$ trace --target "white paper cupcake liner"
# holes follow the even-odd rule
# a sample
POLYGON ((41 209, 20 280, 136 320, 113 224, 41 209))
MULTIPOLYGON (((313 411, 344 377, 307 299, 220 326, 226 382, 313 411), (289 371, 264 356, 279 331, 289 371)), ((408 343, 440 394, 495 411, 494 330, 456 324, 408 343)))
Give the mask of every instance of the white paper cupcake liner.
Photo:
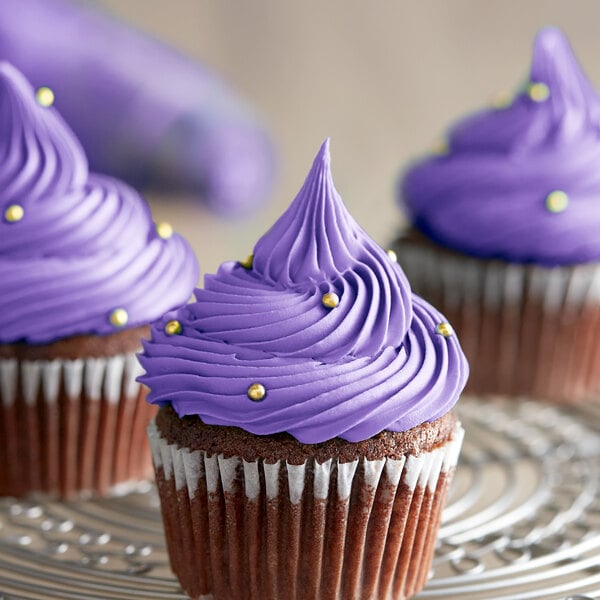
POLYGON ((413 290, 436 306, 448 319, 456 331, 471 367, 471 375, 467 390, 476 393, 493 393, 529 396, 564 402, 574 402, 589 398, 600 397, 600 346, 597 342, 600 331, 600 265, 592 264, 548 268, 532 265, 522 265, 455 255, 426 244, 402 240, 393 247, 413 290))
POLYGON ((450 441, 431 451, 397 460, 385 459, 372 461, 361 458, 345 464, 332 459, 320 464, 313 459, 296 466, 280 460, 270 465, 263 460, 249 462, 239 457, 209 456, 203 451, 191 451, 166 442, 152 422, 148 431, 160 498, 171 565, 185 591, 193 598, 217 600, 271 600, 385 598, 403 599, 424 587, 429 571, 446 492, 458 458, 464 432, 458 425, 450 441))
POLYGON ((35 491, 63 497, 78 495, 120 493, 131 483, 148 477, 151 471, 145 428, 154 411, 144 400, 145 392, 136 380, 142 371, 135 354, 131 353, 105 358, 85 358, 73 360, 36 360, 0 359, 0 457, 3 467, 0 471, 0 495, 23 495, 35 491))

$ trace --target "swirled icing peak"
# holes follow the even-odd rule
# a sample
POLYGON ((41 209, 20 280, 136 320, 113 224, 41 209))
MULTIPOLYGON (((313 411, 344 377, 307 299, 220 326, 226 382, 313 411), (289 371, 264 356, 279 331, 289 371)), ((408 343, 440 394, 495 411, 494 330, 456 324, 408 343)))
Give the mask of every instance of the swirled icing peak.
POLYGON ((79 143, 55 109, 36 102, 36 93, 20 72, 4 61, 0 66, 0 343, 18 342, 45 343, 78 334, 109 334, 120 328, 145 324, 187 301, 198 277, 198 268, 190 246, 176 233, 166 239, 159 235, 146 203, 134 190, 118 180, 88 172, 87 160, 79 143))
POLYGON ((398 264, 368 237, 347 211, 333 185, 330 169, 329 144, 323 143, 304 185, 286 212, 258 242, 249 261, 223 263, 215 275, 206 275, 204 289, 196 290, 196 300, 153 326, 152 338, 140 359, 147 373, 140 379, 150 387, 149 401, 156 403, 170 402, 180 416, 199 415, 206 424, 238 426, 257 435, 288 432, 307 444, 340 437, 350 441, 364 440, 384 430, 401 431, 442 416, 454 405, 465 383, 468 369, 456 337, 438 334, 437 326, 445 320, 435 309, 411 293, 410 287, 398 264))
POLYGON ((10 63, 0 62, 0 188, 3 202, 18 202, 24 197, 37 198, 51 192, 61 194, 72 188, 84 185, 88 175, 88 165, 83 149, 57 112, 52 109, 40 110, 31 87, 24 77, 10 63))
POLYGON ((600 195, 600 99, 582 71, 564 35, 557 28, 545 28, 537 34, 529 80, 508 105, 487 109, 466 118, 451 129, 448 136, 447 152, 420 161, 407 172, 401 186, 400 198, 417 228, 434 240, 451 248, 477 256, 546 265, 577 264, 600 259, 600 211, 597 206, 600 195))

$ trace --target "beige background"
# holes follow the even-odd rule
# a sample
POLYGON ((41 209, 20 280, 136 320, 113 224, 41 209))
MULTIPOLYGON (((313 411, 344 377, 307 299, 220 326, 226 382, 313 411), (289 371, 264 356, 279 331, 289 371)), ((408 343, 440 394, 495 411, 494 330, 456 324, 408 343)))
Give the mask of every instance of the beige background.
POLYGON ((219 220, 190 200, 151 198, 156 217, 170 220, 192 242, 198 254, 203 272, 213 271, 222 260, 246 256, 257 239, 290 202, 301 185, 319 145, 326 136, 332 137, 333 172, 337 187, 353 215, 374 238, 384 246, 400 225, 400 213, 394 204, 393 191, 401 167, 438 140, 447 125, 461 115, 488 102, 497 92, 514 89, 528 73, 533 38, 539 27, 552 23, 564 29, 592 81, 600 87, 600 3, 595 1, 423 0, 418 2, 314 1, 254 0, 249 2, 188 0, 97 0, 113 13, 186 52, 221 73, 260 112, 279 149, 279 178, 273 194, 265 208, 247 221, 234 223, 219 220))

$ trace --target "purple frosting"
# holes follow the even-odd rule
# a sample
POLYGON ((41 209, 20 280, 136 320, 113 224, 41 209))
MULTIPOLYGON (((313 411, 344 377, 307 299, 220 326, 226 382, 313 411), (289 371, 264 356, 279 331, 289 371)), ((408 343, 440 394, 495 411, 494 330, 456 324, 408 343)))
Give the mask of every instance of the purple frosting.
POLYGON ((198 267, 191 248, 178 234, 164 240, 158 235, 147 204, 134 190, 118 180, 89 172, 86 157, 78 141, 56 111, 39 105, 33 89, 23 76, 7 62, 0 64, 0 343, 16 342, 43 343, 78 334, 110 334, 120 327, 111 323, 110 314, 119 307, 128 313, 127 328, 147 323, 186 302, 198 278, 198 267), (23 218, 14 222, 6 218, 6 210, 15 204, 23 208, 23 218))
POLYGON ((175 316, 182 326, 181 334, 169 335, 165 330, 166 319, 153 326, 152 338, 140 359, 147 373, 140 379, 150 387, 150 403, 171 403, 179 415, 198 415, 208 424, 237 426, 256 434, 290 433, 303 443, 315 443, 338 437, 351 441, 364 440, 384 430, 402 431, 444 415, 455 403, 466 382, 468 367, 456 337, 437 334, 436 326, 445 319, 427 303, 412 294, 402 270, 352 219, 335 189, 331 177, 328 141, 324 143, 302 188, 290 207, 255 247, 252 268, 226 261, 215 275, 206 275, 204 289, 196 290, 197 301, 180 309, 175 316), (246 391, 254 383, 263 384, 267 395, 259 402, 250 400, 246 391), (336 293, 340 305, 326 309, 321 300, 325 293, 336 293))
POLYGON ((275 169, 275 154, 271 141, 249 106, 218 76, 205 66, 187 58, 176 50, 104 13, 101 2, 65 0, 0 0, 0 56, 18 66, 35 86, 51 86, 56 93, 56 105, 80 139, 93 169, 120 177, 137 186, 153 186, 169 192, 190 193, 208 204, 210 208, 225 216, 238 216, 252 212, 269 197, 275 169))
POLYGON ((412 167, 405 176, 400 195, 415 225, 432 239, 444 245, 476 256, 552 266, 583 263, 600 259, 600 211, 598 207, 600 192, 600 99, 586 78, 563 34, 555 28, 546 28, 538 33, 535 43, 529 86, 515 95, 510 106, 482 111, 458 123, 449 133, 447 153, 426 159, 412 167), (556 212, 547 209, 546 198, 557 189, 568 196, 568 206, 556 212), (541 96, 531 92, 531 84, 543 84, 541 96))

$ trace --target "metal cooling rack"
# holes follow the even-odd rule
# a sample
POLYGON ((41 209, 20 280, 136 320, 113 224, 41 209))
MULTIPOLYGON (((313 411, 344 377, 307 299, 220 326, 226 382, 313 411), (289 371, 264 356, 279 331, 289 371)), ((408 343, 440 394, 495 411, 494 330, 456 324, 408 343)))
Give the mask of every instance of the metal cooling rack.
MULTIPOLYGON (((459 412, 467 433, 459 467, 445 514, 431 580, 418 599, 439 598, 446 600, 588 600, 600 598, 600 406, 574 411, 527 401, 483 401, 466 398, 461 400, 459 412)), ((106 600, 157 599, 180 600, 184 598, 168 567, 156 495, 151 485, 145 489, 117 499, 62 504, 53 502, 26 503, 0 499, 0 600, 106 600)))

